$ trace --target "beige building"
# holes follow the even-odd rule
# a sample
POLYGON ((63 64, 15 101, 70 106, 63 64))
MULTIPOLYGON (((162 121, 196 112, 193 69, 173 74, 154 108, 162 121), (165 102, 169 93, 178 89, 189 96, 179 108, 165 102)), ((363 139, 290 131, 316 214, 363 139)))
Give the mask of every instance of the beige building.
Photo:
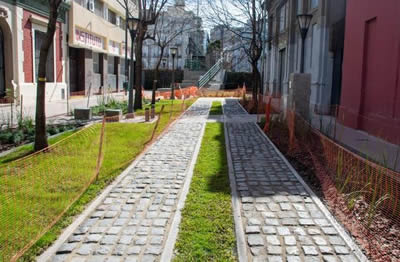
MULTIPOLYGON (((75 0, 71 2, 71 7, 69 13, 69 37, 68 41, 69 63, 69 77, 70 95, 85 95, 102 92, 103 88, 115 92, 122 90, 123 84, 127 79, 125 67, 125 50, 126 46, 125 41, 125 9, 119 4, 117 0, 75 0)), ((130 46, 131 40, 128 34, 128 58, 130 58, 130 46)), ((135 13, 132 7, 130 7, 131 13, 135 13)))

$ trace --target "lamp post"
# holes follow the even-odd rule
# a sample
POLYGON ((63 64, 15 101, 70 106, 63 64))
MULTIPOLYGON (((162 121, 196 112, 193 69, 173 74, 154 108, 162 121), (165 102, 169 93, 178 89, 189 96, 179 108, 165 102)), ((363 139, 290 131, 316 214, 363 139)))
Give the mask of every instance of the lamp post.
POLYGON ((177 53, 177 47, 171 47, 170 50, 170 52, 172 56, 172 81, 171 96, 172 101, 174 99, 174 95, 175 79, 175 57, 177 53))
POLYGON ((127 19, 127 24, 129 29, 131 40, 131 51, 130 70, 129 85, 128 89, 129 91, 128 96, 129 94, 128 101, 128 113, 133 113, 133 95, 134 75, 134 62, 133 55, 134 49, 133 49, 135 37, 136 37, 137 28, 139 23, 139 19, 131 17, 127 19))
POLYGON ((300 73, 304 73, 304 59, 305 45, 305 41, 311 22, 313 16, 309 14, 299 14, 298 16, 297 14, 297 19, 302 40, 301 58, 301 62, 300 73))

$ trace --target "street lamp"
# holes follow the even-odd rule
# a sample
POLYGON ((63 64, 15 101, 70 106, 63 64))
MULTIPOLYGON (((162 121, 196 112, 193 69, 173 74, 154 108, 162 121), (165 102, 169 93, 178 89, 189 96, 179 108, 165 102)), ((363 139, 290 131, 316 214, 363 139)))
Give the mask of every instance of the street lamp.
POLYGON ((162 58, 163 69, 164 67, 164 70, 166 65, 167 59, 166 58, 162 58))
POLYGON ((170 52, 172 56, 172 82, 171 97, 172 101, 174 99, 174 95, 175 79, 175 57, 177 53, 178 49, 177 47, 171 47, 170 50, 170 52))
POLYGON ((301 62, 300 73, 304 73, 304 59, 305 45, 305 41, 311 22, 313 16, 309 14, 299 14, 298 16, 297 14, 297 19, 302 40, 301 58, 301 62))
POLYGON ((129 87, 128 108, 128 113, 133 113, 133 95, 134 75, 134 69, 133 50, 134 42, 136 35, 138 25, 140 20, 136 18, 131 17, 127 19, 127 26, 128 26, 131 38, 131 55, 130 68, 129 87))

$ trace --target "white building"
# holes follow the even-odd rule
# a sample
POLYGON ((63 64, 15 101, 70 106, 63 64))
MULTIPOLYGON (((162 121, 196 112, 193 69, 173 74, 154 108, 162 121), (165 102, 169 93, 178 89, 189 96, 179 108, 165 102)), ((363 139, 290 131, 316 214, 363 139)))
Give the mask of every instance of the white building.
MULTIPOLYGON (((158 20, 156 30, 156 38, 169 39, 176 34, 180 34, 170 42, 167 45, 164 52, 164 63, 160 64, 160 68, 172 68, 172 56, 169 55, 170 47, 178 47, 177 55, 175 58, 175 68, 179 69, 183 69, 187 61, 195 57, 199 57, 204 56, 204 32, 202 26, 202 20, 191 11, 186 10, 185 1, 183 0, 176 0, 174 5, 168 7, 166 11, 161 14, 158 20)), ((145 69, 154 69, 160 57, 161 49, 153 39, 148 39, 144 42, 143 49, 143 64, 145 69)), ((150 26, 148 30, 149 34, 153 34, 154 26, 150 26)))

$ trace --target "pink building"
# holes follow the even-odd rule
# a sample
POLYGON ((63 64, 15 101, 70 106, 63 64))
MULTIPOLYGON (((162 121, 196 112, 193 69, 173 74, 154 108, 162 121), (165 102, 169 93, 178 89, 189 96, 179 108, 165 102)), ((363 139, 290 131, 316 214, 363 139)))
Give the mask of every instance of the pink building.
POLYGON ((379 1, 373 0, 348 0, 347 5, 346 26, 342 83, 341 106, 339 118, 343 124, 352 128, 362 130, 396 144, 400 144, 400 24, 400 0, 394 0, 379 1))

